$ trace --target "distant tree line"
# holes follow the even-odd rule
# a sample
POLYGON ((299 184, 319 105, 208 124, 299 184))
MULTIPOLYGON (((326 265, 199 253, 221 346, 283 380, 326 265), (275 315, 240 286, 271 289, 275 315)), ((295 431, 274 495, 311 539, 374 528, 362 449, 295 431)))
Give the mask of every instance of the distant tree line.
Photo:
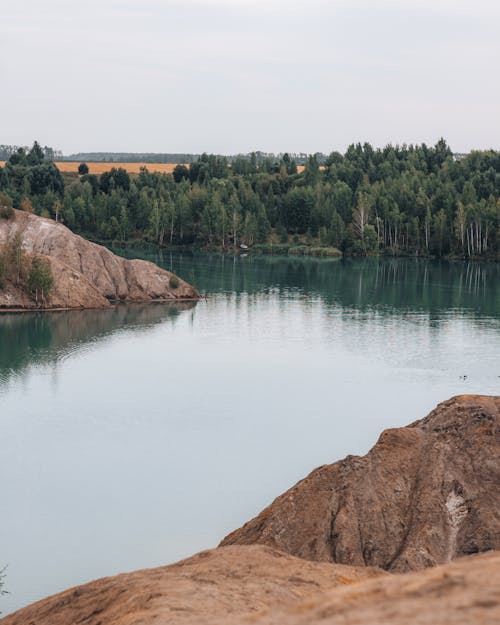
MULTIPOLYGON (((114 152, 82 152, 66 155, 61 154, 59 160, 66 161, 89 162, 139 163, 144 163, 189 164, 200 160, 201 154, 184 153, 136 153, 114 152)), ((259 165, 267 161, 280 163, 285 153, 276 154, 259 151, 246 154, 239 154, 224 156, 227 162, 231 164, 238 162, 242 163, 252 161, 259 165)), ((288 155, 299 165, 303 165, 307 162, 309 155, 305 153, 296 153, 288 155)), ((315 153, 316 158, 320 164, 324 163, 327 157, 324 153, 315 153)))
POLYGON ((175 163, 190 163, 196 160, 200 156, 196 154, 180 153, 130 153, 124 152, 82 152, 62 156, 60 161, 95 162, 135 163, 175 163))
MULTIPOLYGON (((7 160, 21 149, 25 152, 29 151, 29 146, 0 145, 0 161, 5 161, 7 160)), ((45 146, 41 149, 46 159, 50 161, 61 160, 63 156, 61 151, 55 150, 49 146, 45 146)))
POLYGON ((382 253, 394 255, 481 257, 498 257, 500 252, 500 152, 477 151, 457 158, 443 139, 434 146, 388 146, 377 150, 367 143, 351 145, 344 154, 333 152, 321 162, 317 155, 309 155, 302 172, 298 172, 296 158, 285 153, 278 159, 256 155, 241 156, 230 162, 227 157, 203 154, 190 164, 178 165, 171 174, 150 173, 145 167, 138 175, 130 175, 119 166, 99 176, 84 173, 63 178, 55 166, 47 160, 37 144, 29 151, 15 152, 0 173, 0 189, 11 196, 15 206, 60 219, 76 232, 101 240, 147 240, 159 244, 192 244, 224 248, 273 242, 277 245, 295 241, 337 248, 349 255, 368 255, 382 253))

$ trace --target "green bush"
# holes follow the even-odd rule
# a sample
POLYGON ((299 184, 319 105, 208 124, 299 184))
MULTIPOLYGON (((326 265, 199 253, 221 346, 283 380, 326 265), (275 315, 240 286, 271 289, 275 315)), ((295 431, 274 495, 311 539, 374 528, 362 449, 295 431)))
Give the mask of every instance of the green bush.
POLYGON ((169 279, 169 284, 172 289, 177 289, 179 286, 179 280, 175 275, 171 275, 169 279))
POLYGON ((13 207, 12 200, 9 196, 5 194, 0 192, 0 218, 7 219, 11 219, 14 215, 14 211, 13 207))
POLYGON ((28 286, 31 293, 35 296, 37 305, 40 297, 43 302, 50 294, 53 284, 53 279, 49 263, 45 259, 35 256, 32 260, 31 267, 28 278, 28 286))
POLYGON ((280 244, 284 244, 288 242, 288 234, 284 226, 280 225, 279 225, 277 229, 277 233, 279 240, 280 244))

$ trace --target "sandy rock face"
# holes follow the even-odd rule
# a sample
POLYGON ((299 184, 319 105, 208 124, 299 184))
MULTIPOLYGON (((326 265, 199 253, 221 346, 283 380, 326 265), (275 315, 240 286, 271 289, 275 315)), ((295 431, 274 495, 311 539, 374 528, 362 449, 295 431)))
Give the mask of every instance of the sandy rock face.
POLYGON ((352 457, 318 469, 279 498, 261 514, 225 539, 218 549, 203 552, 176 564, 98 580, 45 599, 0 620, 2 625, 215 625, 319 625, 323 623, 333 625, 446 625, 497 625, 500 621, 500 491, 500 397, 459 396, 441 404, 424 419, 406 427, 384 431, 373 449, 363 458, 352 457), (393 571, 424 570, 392 575, 370 563, 393 571), (449 562, 466 553, 475 554, 449 562), (447 564, 426 568, 442 561, 447 564))
MULTIPOLYGON (((104 247, 90 242, 73 233, 62 224, 21 211, 15 211, 15 218, 11 220, 0 219, 0 245, 17 234, 21 235, 24 250, 29 254, 41 255, 50 259, 54 280, 54 286, 49 307, 108 307, 110 301, 133 301, 142 302, 156 300, 174 301, 179 300, 194 300, 200 298, 194 288, 179 278, 177 288, 172 288, 171 283, 172 274, 147 261, 137 260, 127 260, 117 256, 104 247)), ((21 307, 34 307, 34 303, 25 302, 16 289, 10 287, 10 294, 0 292, 0 307, 11 307, 16 304, 15 297, 21 298, 18 304, 21 307)))
POLYGON ((406 427, 384 431, 371 451, 364 457, 349 456, 343 460, 317 469, 277 499, 254 519, 224 539, 220 545, 259 543, 277 547, 291 554, 311 560, 375 566, 391 571, 411 571, 447 562, 461 556, 500 548, 500 397, 459 396, 441 404, 425 418, 406 427))
POLYGON ((202 553, 172 566, 141 571, 98 580, 45 599, 2 619, 2 625, 143 625, 365 625, 497 625, 500 620, 500 551, 461 558, 449 564, 405 575, 391 575, 375 569, 305 561, 264 546, 232 546, 202 553))
MULTIPOLYGON (((110 302, 100 292, 85 276, 66 265, 55 258, 39 254, 37 255, 47 261, 50 266, 53 279, 53 286, 48 304, 50 308, 106 308, 111 306, 110 302)), ((32 309, 37 307, 36 303, 28 293, 12 284, 6 284, 4 289, 0 289, 0 308, 13 308, 32 309)))
POLYGON ((170 624, 189 625, 230 623, 265 609, 281 607, 324 590, 387 574, 376 569, 308 562, 268 547, 258 546, 236 546, 202 552, 188 559, 170 566, 136 572, 103 579, 69 590, 31 605, 3 619, 1 625, 73 625, 80 622, 89 625, 159 625, 170 624))
POLYGON ((250 621, 246 619, 232 621, 233 625, 249 623, 256 625, 470 625, 497 625, 500 621, 500 552, 493 552, 459 559, 449 564, 411 574, 382 577, 359 583, 349 587, 338 587, 316 595, 308 600, 291 603, 286 609, 270 610, 250 621))

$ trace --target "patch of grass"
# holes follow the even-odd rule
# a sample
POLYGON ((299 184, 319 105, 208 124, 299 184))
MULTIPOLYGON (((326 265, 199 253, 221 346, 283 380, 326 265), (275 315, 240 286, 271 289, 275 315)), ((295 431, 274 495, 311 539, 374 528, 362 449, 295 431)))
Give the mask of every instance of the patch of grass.
POLYGON ((290 248, 290 244, 255 244, 251 249, 252 252, 267 254, 287 254, 290 248))
POLYGON ((342 256, 341 251, 334 247, 324 246, 315 246, 299 245, 301 246, 290 247, 288 254, 303 255, 319 257, 338 257, 342 256))
POLYGON ((340 257, 342 254, 337 248, 329 246, 318 246, 302 244, 298 245, 288 244, 278 244, 274 245, 268 244, 259 244, 253 246, 250 251, 255 253, 285 255, 296 255, 322 257, 340 257))

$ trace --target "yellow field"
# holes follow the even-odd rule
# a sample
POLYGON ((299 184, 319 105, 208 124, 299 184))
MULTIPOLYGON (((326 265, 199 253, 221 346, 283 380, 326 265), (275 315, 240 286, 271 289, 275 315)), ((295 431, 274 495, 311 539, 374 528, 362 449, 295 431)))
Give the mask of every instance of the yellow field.
MULTIPOLYGON (((176 166, 176 164, 153 163, 129 163, 107 162, 88 162, 89 173, 96 174, 101 174, 112 169, 113 167, 125 169, 128 173, 140 173, 141 167, 146 167, 150 172, 171 173, 176 166)), ((71 172, 76 173, 80 162, 74 162, 65 161, 61 162, 56 162, 55 164, 61 172, 71 172)))
MULTIPOLYGON (((87 162, 89 169, 89 173, 96 174, 101 174, 114 168, 123 168, 129 173, 136 174, 140 173, 141 167, 146 167, 150 172, 171 173, 177 164, 151 163, 130 163, 108 162, 87 162)), ((77 173, 80 162, 72 161, 64 161, 60 162, 55 162, 55 164, 61 172, 73 173, 77 173)), ((298 173, 302 173, 305 169, 305 165, 299 165, 297 168, 298 173)), ((0 161, 0 167, 5 166, 5 161, 0 161)), ((324 170, 324 165, 319 168, 324 170)))
MULTIPOLYGON (((89 168, 89 173, 96 174, 101 174, 114 168, 124 168, 129 173, 140 173, 140 167, 146 167, 150 172, 171 173, 177 164, 150 163, 137 163, 89 162, 87 164, 89 168)), ((62 161, 64 162, 55 162, 55 164, 61 172, 73 173, 77 173, 79 162, 62 161)), ((5 166, 5 161, 0 161, 0 167, 5 166)))

